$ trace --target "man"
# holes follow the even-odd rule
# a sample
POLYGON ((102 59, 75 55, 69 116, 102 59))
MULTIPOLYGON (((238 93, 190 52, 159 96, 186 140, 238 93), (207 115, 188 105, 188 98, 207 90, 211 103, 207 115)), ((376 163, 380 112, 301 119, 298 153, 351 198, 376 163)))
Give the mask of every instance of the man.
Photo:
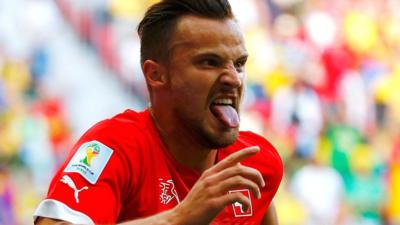
POLYGON ((243 93, 244 67, 248 56, 244 44, 243 37, 234 18, 228 0, 164 0, 150 7, 138 28, 141 39, 141 64, 150 95, 151 104, 148 110, 139 113, 130 110, 97 124, 84 134, 72 150, 71 154, 52 180, 47 197, 38 207, 35 213, 35 224, 109 224, 122 223, 126 225, 143 224, 278 224, 272 202, 281 180, 283 171, 281 159, 272 145, 263 138, 250 132, 239 132, 239 107, 243 93))

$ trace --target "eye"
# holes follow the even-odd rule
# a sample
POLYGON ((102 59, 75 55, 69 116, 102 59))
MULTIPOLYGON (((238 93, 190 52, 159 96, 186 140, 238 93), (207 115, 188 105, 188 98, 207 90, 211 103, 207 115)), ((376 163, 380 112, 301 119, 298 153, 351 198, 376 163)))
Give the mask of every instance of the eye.
POLYGON ((200 60, 199 64, 206 67, 216 67, 220 66, 220 62, 216 59, 211 58, 208 58, 200 60))
POLYGON ((235 67, 237 71, 238 72, 242 72, 246 63, 246 60, 240 60, 236 62, 235 63, 235 67))

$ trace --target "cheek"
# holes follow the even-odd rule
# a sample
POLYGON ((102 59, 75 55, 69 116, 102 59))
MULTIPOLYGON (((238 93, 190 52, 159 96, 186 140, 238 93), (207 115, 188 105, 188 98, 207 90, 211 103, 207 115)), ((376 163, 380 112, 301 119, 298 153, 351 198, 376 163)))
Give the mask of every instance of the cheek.
POLYGON ((212 78, 212 75, 195 69, 188 69, 186 70, 176 71, 172 80, 171 81, 171 87, 174 91, 182 93, 182 95, 189 95, 194 98, 198 98, 203 95, 207 95, 210 90, 212 86, 213 82, 210 78, 212 78))
POLYGON ((173 104, 187 112, 193 114, 193 115, 201 113, 208 107, 208 102, 207 100, 209 95, 210 89, 210 85, 202 79, 197 80, 181 80, 173 84, 174 102, 173 104))
POLYGON ((206 100, 207 96, 207 89, 198 83, 187 82, 183 82, 178 84, 177 84, 172 88, 174 88, 174 92, 175 94, 174 99, 178 101, 182 104, 184 104, 183 107, 185 107, 185 105, 203 105, 206 100))

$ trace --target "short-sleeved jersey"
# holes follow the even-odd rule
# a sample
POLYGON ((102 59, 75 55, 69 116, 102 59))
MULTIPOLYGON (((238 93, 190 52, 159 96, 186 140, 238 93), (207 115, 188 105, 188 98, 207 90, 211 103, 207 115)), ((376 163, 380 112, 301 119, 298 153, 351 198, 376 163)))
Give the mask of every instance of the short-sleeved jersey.
MULTIPOLYGON (((172 208, 182 201, 199 178, 201 174, 195 170, 177 162, 165 147, 148 110, 139 113, 132 110, 128 110, 112 118, 100 122, 87 131, 76 144, 64 163, 55 175, 51 182, 46 199, 41 202, 35 212, 34 217, 46 217, 81 224, 112 224, 147 217, 172 208)), ((241 131, 235 143, 218 151, 216 163, 234 152, 249 146, 258 145, 261 149, 259 153, 242 161, 243 165, 251 167, 260 171, 266 183, 265 187, 261 189, 262 198, 260 200, 254 197, 248 189, 231 190, 230 192, 240 192, 251 200, 251 207, 245 211, 238 202, 228 206, 216 217, 212 224, 260 224, 280 184, 283 173, 283 168, 281 158, 275 149, 267 140, 253 133, 241 131)))

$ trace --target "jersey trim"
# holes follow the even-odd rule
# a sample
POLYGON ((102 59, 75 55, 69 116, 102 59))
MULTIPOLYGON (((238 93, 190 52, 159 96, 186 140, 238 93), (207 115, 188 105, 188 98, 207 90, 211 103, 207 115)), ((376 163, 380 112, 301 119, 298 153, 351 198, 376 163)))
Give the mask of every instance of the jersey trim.
POLYGON ((71 223, 78 224, 88 224, 93 225, 95 224, 92 219, 85 214, 81 212, 72 209, 68 207, 68 206, 61 202, 53 199, 46 199, 40 203, 34 214, 34 221, 35 221, 37 217, 45 217, 55 219, 63 220, 71 223))

